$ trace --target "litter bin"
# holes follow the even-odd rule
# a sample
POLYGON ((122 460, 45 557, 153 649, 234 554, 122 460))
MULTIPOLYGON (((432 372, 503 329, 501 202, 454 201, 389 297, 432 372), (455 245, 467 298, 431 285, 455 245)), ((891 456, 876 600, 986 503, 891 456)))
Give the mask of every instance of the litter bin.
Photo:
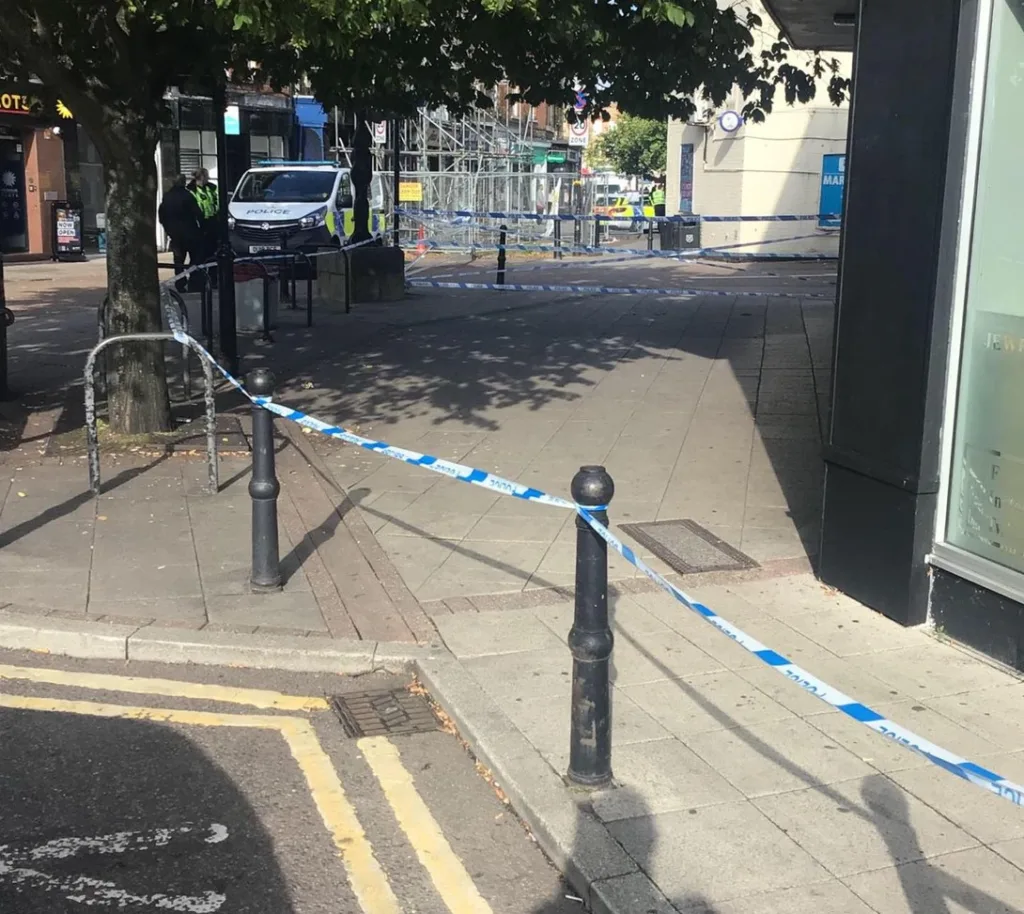
POLYGON ((660 223, 660 248, 664 251, 676 251, 697 250, 701 249, 701 228, 698 217, 694 216, 690 222, 672 221, 660 223))

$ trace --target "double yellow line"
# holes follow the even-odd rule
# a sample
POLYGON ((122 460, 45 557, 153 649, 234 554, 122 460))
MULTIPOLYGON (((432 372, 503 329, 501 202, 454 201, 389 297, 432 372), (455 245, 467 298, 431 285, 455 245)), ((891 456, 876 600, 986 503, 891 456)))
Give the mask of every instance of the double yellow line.
MULTIPOLYGON (((401 914, 402 908, 346 794, 335 767, 321 745, 311 722, 302 716, 223 713, 122 705, 0 693, 0 708, 159 722, 196 726, 246 728, 277 731, 285 741, 305 779, 312 798, 342 860, 351 887, 364 914, 401 914)), ((395 746, 383 737, 361 738, 356 744, 378 782, 400 826, 451 914, 493 914, 489 905, 481 895, 418 791, 395 746)), ((0 665, 0 681, 13 680, 91 690, 153 695, 244 705, 260 709, 306 712, 328 709, 323 698, 287 695, 273 691, 94 673, 73 673, 62 670, 0 665)))

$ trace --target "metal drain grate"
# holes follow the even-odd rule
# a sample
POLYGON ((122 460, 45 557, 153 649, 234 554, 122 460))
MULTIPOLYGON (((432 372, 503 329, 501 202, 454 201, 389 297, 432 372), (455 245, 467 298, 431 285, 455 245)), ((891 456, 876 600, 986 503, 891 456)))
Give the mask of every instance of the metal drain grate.
POLYGON ((426 733, 440 729, 438 720, 426 700, 403 689, 356 691, 330 697, 330 703, 340 720, 347 736, 354 738, 369 736, 426 733))
POLYGON ((689 518, 634 524, 622 524, 621 529, 680 574, 692 574, 701 572, 743 570, 757 567, 757 562, 723 541, 689 518))

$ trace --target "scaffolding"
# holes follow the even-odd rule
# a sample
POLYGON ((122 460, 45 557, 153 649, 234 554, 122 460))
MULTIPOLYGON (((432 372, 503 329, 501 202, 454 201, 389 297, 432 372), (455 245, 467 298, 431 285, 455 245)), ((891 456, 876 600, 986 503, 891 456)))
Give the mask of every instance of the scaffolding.
MULTIPOLYGON (((399 160, 403 209, 527 213, 532 214, 585 212, 589 203, 581 193, 580 157, 558 138, 559 123, 539 125, 535 108, 524 104, 510 105, 504 102, 499 88, 490 93, 496 107, 454 116, 444 108, 420 109, 417 116, 400 121, 399 160), (562 153, 548 156, 553 146, 562 153)), ((425 216, 400 217, 402 246, 415 246, 422 236, 453 250, 473 250, 473 245, 495 245, 499 221, 425 216)), ((385 141, 374 147, 374 171, 384 175, 386 210, 394 212, 394 122, 389 122, 385 141)), ((508 220, 509 242, 526 243, 550 238, 553 232, 551 221, 508 220)), ((350 160, 351 147, 338 141, 335 152, 350 160)))

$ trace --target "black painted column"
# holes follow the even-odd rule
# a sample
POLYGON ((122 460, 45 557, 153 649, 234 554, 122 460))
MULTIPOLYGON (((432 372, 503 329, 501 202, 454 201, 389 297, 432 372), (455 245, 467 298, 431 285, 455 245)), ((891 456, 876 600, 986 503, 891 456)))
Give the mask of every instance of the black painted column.
POLYGON ((940 472, 939 449, 948 344, 954 238, 966 129, 966 111, 954 99, 963 97, 965 68, 956 66, 961 9, 973 8, 977 0, 861 0, 846 173, 846 201, 838 298, 830 427, 825 447, 826 475, 819 571, 821 579, 905 625, 923 622, 927 610, 928 578, 925 556, 931 548, 940 472))
POLYGON ((353 145, 352 174, 354 201, 354 227, 351 242, 360 242, 368 240, 371 236, 369 228, 369 191, 372 175, 371 135, 367 120, 367 112, 358 112, 357 121, 353 145))

